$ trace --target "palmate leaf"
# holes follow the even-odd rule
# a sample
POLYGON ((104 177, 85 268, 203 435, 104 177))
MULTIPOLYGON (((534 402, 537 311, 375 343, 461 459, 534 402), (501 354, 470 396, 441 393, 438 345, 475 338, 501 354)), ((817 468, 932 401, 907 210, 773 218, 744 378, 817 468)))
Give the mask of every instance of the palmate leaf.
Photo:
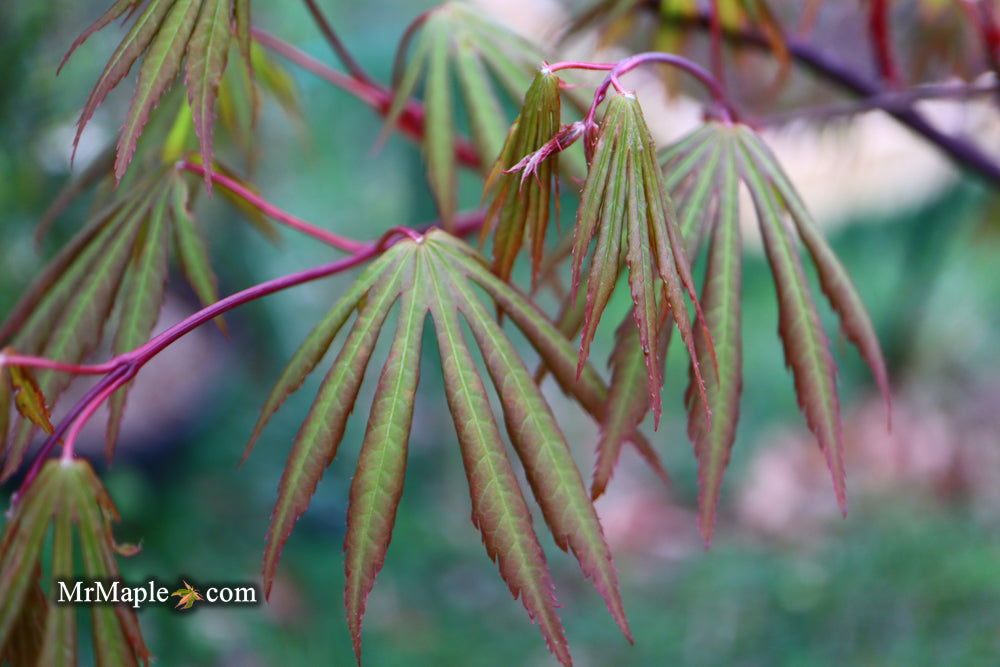
MULTIPOLYGON (((708 209, 710 232, 707 272, 702 293, 703 305, 719 359, 719 375, 708 380, 707 391, 714 418, 712 426, 706 423, 694 392, 690 389, 687 397, 689 409, 689 431, 699 464, 699 526, 707 545, 711 540, 724 471, 728 463, 739 415, 739 401, 742 384, 742 350, 740 337, 742 257, 736 160, 731 145, 712 151, 705 164, 705 171, 713 175, 712 194, 717 199, 711 203, 704 200, 709 194, 704 179, 696 179, 686 203, 686 219, 694 220, 694 211, 708 209)), ((697 336, 696 344, 700 358, 706 359, 707 353, 704 338, 697 336)), ((690 228, 691 247, 700 246, 699 228, 690 228)))
POLYGON ((404 240, 391 247, 370 267, 309 336, 267 401, 254 435, 315 366, 354 310, 358 313, 297 437, 281 480, 264 558, 265 591, 269 591, 281 550, 299 516, 304 512, 323 472, 335 456, 373 350, 390 309, 398 302, 400 313, 395 336, 377 388, 352 487, 345 550, 345 600, 355 649, 360 657, 360 633, 365 602, 384 559, 400 497, 419 369, 421 331, 429 313, 440 346, 446 391, 470 485, 474 524, 480 529, 489 556, 498 562, 502 577, 539 626, 553 653, 566 665, 570 660, 544 555, 531 524, 530 512, 508 459, 498 427, 460 322, 465 321, 472 333, 503 406, 507 430, 557 546, 575 554, 585 575, 592 579, 626 636, 630 636, 621 602, 615 570, 596 515, 565 440, 539 390, 500 327, 476 295, 476 284, 492 296, 495 305, 508 312, 561 380, 572 376, 577 392, 594 410, 608 392, 591 367, 585 366, 580 382, 575 382, 576 356, 570 343, 549 323, 541 326, 534 318, 544 318, 522 295, 495 276, 471 247, 434 229, 418 241, 404 240))
MULTIPOLYGON (((541 369, 551 371, 564 393, 571 396, 602 426, 610 420, 614 403, 608 387, 589 363, 584 366, 582 374, 577 377, 578 351, 570 341, 578 330, 572 326, 564 327, 551 321, 526 294, 487 271, 468 274, 477 284, 488 292, 502 312, 513 320, 540 353, 542 358, 539 370, 534 376, 537 385, 541 369)), ((634 429, 622 436, 635 447, 637 451, 663 482, 669 486, 669 477, 656 450, 640 431, 634 429)), ((645 378, 645 366, 643 361, 640 377, 645 378)), ((644 386, 640 384, 641 390, 648 401, 644 386)))
POLYGON ((448 2, 421 16, 408 30, 397 52, 393 101, 386 116, 384 134, 394 126, 422 80, 425 113, 423 147, 429 183, 446 227, 450 226, 455 210, 457 168, 455 155, 454 106, 452 98, 452 78, 456 79, 463 104, 469 118, 473 141, 481 164, 491 165, 501 150, 509 122, 498 101, 497 82, 511 100, 520 100, 542 58, 538 47, 512 32, 481 16, 481 10, 463 2, 448 2), (411 40, 413 44, 408 60, 407 53, 411 40))
MULTIPOLYGON (((173 238, 178 260, 194 291, 204 301, 216 300, 215 282, 201 235, 187 209, 190 182, 178 171, 166 167, 119 194, 66 246, 17 304, 0 331, 1 340, 10 341, 18 351, 71 363, 81 363, 97 348, 107 332, 109 318, 114 326, 113 350, 123 354, 147 341, 160 312, 168 270, 168 253, 173 238)), ((37 420, 23 419, 17 424, 4 464, 2 477, 9 477, 20 465, 37 420)), ((38 392, 52 405, 62 395, 72 377, 44 369, 36 374, 38 392)), ((112 397, 108 433, 108 455, 112 453, 125 402, 128 385, 112 397)))
MULTIPOLYGON (((591 488, 591 497, 595 500, 605 492, 619 458, 623 444, 631 439, 650 408, 650 397, 645 382, 647 371, 638 332, 628 314, 616 331, 615 345, 609 362, 612 372, 606 411, 601 423, 601 430, 591 488)), ((664 362, 672 331, 670 327, 662 327, 657 343, 657 353, 660 363, 664 362)), ((661 466, 655 465, 654 469, 664 482, 669 483, 661 466)), ((661 366, 660 377, 664 373, 661 366)))
MULTIPOLYGON (((601 422, 602 428, 592 486, 592 495, 595 499, 604 492, 619 458, 623 439, 643 421, 650 408, 649 391, 643 391, 643 382, 647 375, 640 341, 634 327, 630 327, 629 316, 620 326, 610 361, 612 376, 606 416, 601 422)), ((706 225, 695 225, 710 208, 705 200, 712 190, 717 151, 707 151, 711 156, 703 167, 699 161, 706 158, 709 130, 702 128, 666 150, 664 154, 667 159, 673 154, 688 151, 680 168, 668 171, 663 184, 681 201, 676 219, 687 249, 696 248, 701 238, 697 236, 706 225), (697 179, 691 179, 693 166, 701 167, 697 179), (679 176, 683 176, 685 188, 676 187, 679 176)), ((712 364, 711 348, 707 346, 704 331, 699 329, 695 333, 700 365, 712 364)), ((672 329, 668 326, 663 326, 659 338, 659 356, 663 364, 672 329)), ((706 425, 703 403, 696 406, 701 411, 699 422, 706 425)), ((714 378, 710 373, 705 388, 710 391, 714 378)), ((709 331, 716 323, 706 314, 709 331)), ((717 370, 720 375, 730 371, 721 367, 717 370)), ((688 261, 694 261, 694 253, 688 252, 688 261)))
MULTIPOLYGON (((233 11, 230 0, 203 0, 198 21, 190 37, 189 51, 186 63, 185 83, 188 91, 188 99, 200 145, 200 151, 203 164, 212 165, 212 135, 214 126, 216 101, 221 80, 225 70, 230 41, 230 27, 233 11)), ((211 189, 211 175, 209 170, 204 175, 206 188, 211 189)), ((248 39, 248 35, 241 35, 241 39, 248 39)))
POLYGON ((623 263, 627 265, 634 317, 645 362, 650 403, 657 421, 660 411, 661 365, 656 347, 667 311, 680 332, 702 386, 691 324, 683 294, 688 293, 704 326, 692 284, 684 245, 676 228, 676 221, 654 153, 655 149, 637 99, 632 94, 617 94, 609 100, 582 195, 574 238, 573 261, 573 290, 579 283, 584 259, 595 237, 596 241, 587 278, 587 302, 579 358, 580 368, 585 361, 601 315, 613 291, 623 263))
MULTIPOLYGON (((75 665, 77 661, 76 607, 54 604, 58 580, 73 579, 74 548, 72 536, 75 528, 87 580, 107 581, 119 578, 110 521, 118 519, 114 507, 89 464, 82 461, 64 462, 53 459, 46 464, 20 500, 4 528, 0 548, 0 583, 3 591, 0 600, 0 653, 9 657, 18 646, 23 656, 26 638, 35 637, 38 665, 75 665), (53 533, 51 562, 48 587, 50 599, 47 603, 39 587, 43 546, 50 529, 53 533)), ((101 665, 149 665, 151 656, 142 638, 134 611, 127 605, 111 606, 96 604, 91 609, 94 660, 101 665)))
MULTIPOLYGON (((756 210, 779 298, 780 331, 787 361, 792 370, 801 407, 826 456, 832 474, 838 502, 845 504, 840 417, 833 361, 801 263, 795 233, 808 250, 818 271, 820 284, 839 316, 846 336, 858 347, 890 406, 888 378, 879 345, 868 316, 842 265, 819 233, 797 193, 762 140, 747 127, 711 121, 663 152, 665 181, 679 203, 679 218, 690 256, 695 257, 704 243, 708 241, 708 266, 702 294, 704 308, 719 360, 719 376, 707 378, 707 395, 713 416, 711 427, 704 421, 702 398, 693 379, 688 391, 689 431, 699 463, 699 524, 707 544, 711 539, 722 481, 735 437, 741 387, 740 302, 741 270, 738 190, 742 183, 749 191, 756 210)), ((696 335, 697 350, 703 364, 707 356, 705 341, 696 335)))
MULTIPOLYGON (((232 37, 232 24, 235 19, 237 45, 250 65, 249 0, 150 0, 146 4, 137 0, 118 0, 93 24, 75 40, 63 62, 90 36, 123 15, 136 15, 132 26, 110 58, 88 98, 78 121, 74 150, 84 129, 106 97, 126 76, 134 65, 142 59, 132 100, 118 143, 114 170, 117 180, 122 180, 150 114, 177 77, 186 56, 187 62, 186 82, 190 104, 204 164, 212 166, 212 133, 217 95, 232 37)), ((210 180, 206 173, 206 183, 210 188, 210 180)))
POLYGON ((792 369, 799 402, 810 428, 817 437, 831 471, 836 497, 841 508, 846 514, 846 493, 841 426, 834 365, 826 333, 822 328, 801 263, 796 245, 790 235, 773 189, 769 188, 753 160, 742 146, 741 162, 747 186, 754 201, 766 253, 773 273, 779 305, 779 332, 784 343, 786 363, 792 369))

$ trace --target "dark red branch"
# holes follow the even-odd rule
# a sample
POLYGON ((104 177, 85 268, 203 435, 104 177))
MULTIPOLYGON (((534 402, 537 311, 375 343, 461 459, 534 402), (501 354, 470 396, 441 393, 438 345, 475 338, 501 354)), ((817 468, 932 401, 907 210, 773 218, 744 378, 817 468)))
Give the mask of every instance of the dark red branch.
MULTIPOLYGON (((992 185, 1000 187, 1000 167, 994 159, 977 146, 962 139, 942 132, 917 111, 911 108, 887 110, 895 119, 933 144, 959 166, 968 169, 989 181, 992 185)), ((855 95, 867 98, 876 97, 886 92, 880 84, 822 53, 810 44, 792 37, 786 37, 786 43, 790 54, 794 60, 817 76, 855 95)), ((748 30, 726 29, 724 35, 735 44, 743 45, 770 52, 770 44, 766 37, 755 31, 748 30)), ((672 18, 668 19, 705 30, 709 29, 709 17, 703 13, 689 18, 672 18)), ((649 5, 658 9, 660 3, 656 0, 649 0, 649 5)))

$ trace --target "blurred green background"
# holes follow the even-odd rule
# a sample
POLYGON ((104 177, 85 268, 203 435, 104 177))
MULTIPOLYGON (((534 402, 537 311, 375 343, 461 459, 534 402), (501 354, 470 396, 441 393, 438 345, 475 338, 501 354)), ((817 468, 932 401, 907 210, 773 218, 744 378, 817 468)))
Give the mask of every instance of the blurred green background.
MULTIPOLYGON (((831 241, 860 288, 891 363, 897 403, 893 436, 885 434, 867 373, 848 344, 834 336, 845 413, 852 506, 847 520, 837 518, 820 454, 803 426, 776 333, 776 307, 767 263, 754 251, 746 263, 744 312, 745 380, 740 424, 714 547, 704 552, 695 531, 696 477, 680 400, 687 381, 679 349, 670 353, 663 425, 654 438, 675 481, 665 490, 627 452, 608 495, 598 503, 616 556, 636 645, 628 646, 572 560, 543 535, 573 655, 580 665, 659 665, 996 664, 1000 658, 1000 229, 996 198, 972 179, 958 179, 919 207, 848 221, 831 233, 831 241)), ((296 345, 353 276, 343 275, 277 295, 232 313, 230 340, 208 329, 197 339, 209 369, 179 360, 178 392, 191 396, 174 406, 135 403, 131 422, 153 421, 156 429, 127 428, 113 468, 93 456, 122 515, 117 537, 144 545, 140 554, 120 562, 124 580, 257 581, 267 522, 289 443, 319 383, 316 376, 282 410, 245 466, 236 466, 262 400, 296 345)), ((434 343, 427 337, 405 492, 386 564, 369 602, 363 645, 368 665, 550 665, 545 645, 490 563, 469 518, 468 496, 454 434, 446 411, 434 343)), ((107 2, 8 2, 0 11, 0 46, 4 91, 0 98, 0 314, 5 313, 54 251, 84 221, 87 201, 72 206, 39 251, 30 240, 34 224, 70 175, 65 158, 77 112, 119 34, 113 28, 93 37, 56 79, 55 67, 72 38, 107 2)), ((162 665, 353 664, 342 604, 342 547, 347 491, 374 383, 369 377, 339 454, 286 547, 272 604, 251 608, 203 608, 187 614, 151 607, 140 613, 148 644, 162 665)), ((416 225, 434 218, 417 148, 394 136, 378 154, 371 150, 382 124, 367 107, 309 74, 292 69, 304 116, 292 121, 273 103, 266 105, 256 141, 263 157, 251 179, 278 205, 349 236, 372 238, 393 225, 416 225)), ((212 199, 197 210, 210 235, 222 293, 330 259, 328 248, 286 232, 277 246, 247 229, 232 210, 212 199)), ((430 3, 323 3, 355 55, 379 80, 387 81, 397 38, 407 23, 430 3)), ((255 22, 327 62, 334 60, 300 3, 255 3, 255 22)), ((547 391, 585 472, 591 467, 596 429, 549 384, 547 391)), ((80 156, 113 136, 129 99, 125 87, 115 92, 90 128, 80 156)), ((625 295, 619 295, 592 355, 602 361, 610 350, 614 319, 626 311, 625 295)), ((193 296, 176 287, 173 319, 195 309, 193 296)), ((477 205, 476 182, 464 181, 463 204, 477 205)))

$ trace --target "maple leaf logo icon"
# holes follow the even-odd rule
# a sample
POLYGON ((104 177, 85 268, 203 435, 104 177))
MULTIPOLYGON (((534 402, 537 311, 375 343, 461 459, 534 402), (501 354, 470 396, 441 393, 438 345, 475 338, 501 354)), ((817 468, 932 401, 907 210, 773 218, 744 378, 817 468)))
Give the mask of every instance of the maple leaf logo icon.
POLYGON ((199 601, 203 599, 199 592, 195 589, 187 582, 183 581, 184 587, 171 594, 171 596, 177 596, 180 598, 175 608, 190 609, 196 601, 199 601))

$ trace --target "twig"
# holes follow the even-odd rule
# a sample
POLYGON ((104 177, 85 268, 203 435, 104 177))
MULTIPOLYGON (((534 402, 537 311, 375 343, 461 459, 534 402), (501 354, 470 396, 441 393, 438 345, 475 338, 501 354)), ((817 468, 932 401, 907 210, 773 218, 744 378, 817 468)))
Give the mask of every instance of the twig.
POLYGON ((779 125, 798 120, 819 121, 876 110, 882 110, 888 112, 909 108, 915 103, 923 100, 940 99, 965 99, 1000 92, 1000 84, 947 84, 918 86, 905 90, 889 92, 853 101, 796 109, 771 115, 757 121, 765 125, 779 125))
MULTIPOLYGON (((336 248, 349 252, 356 252, 367 245, 364 243, 338 235, 316 226, 275 206, 238 182, 213 170, 210 174, 211 180, 230 191, 264 214, 286 225, 336 248)), ((204 175, 207 171, 202 165, 186 161, 180 161, 176 168, 204 175)))
MULTIPOLYGON (((942 132, 917 111, 912 108, 889 110, 894 118, 935 145, 957 164, 978 174, 996 186, 1000 186, 1000 165, 977 146, 962 139, 942 132)), ((796 38, 785 36, 786 43, 790 54, 794 60, 820 77, 856 95, 867 98, 878 96, 884 92, 880 84, 821 53, 811 45, 796 38)), ((726 38, 734 42, 770 52, 770 44, 764 36, 752 30, 726 28, 724 32, 726 38)), ((671 16, 670 21, 686 24, 703 29, 709 29, 709 18, 704 12, 688 18, 671 16)), ((649 7, 659 8, 659 0, 648 0, 649 7)))
MULTIPOLYGON (((323 265, 277 278, 245 289, 200 310, 171 327, 134 350, 117 356, 103 364, 88 366, 77 366, 34 357, 5 356, 2 361, 9 366, 13 360, 25 360, 27 365, 42 366, 56 370, 92 374, 98 369, 106 373, 63 418, 38 451, 21 486, 12 498, 12 508, 30 485, 57 444, 67 434, 63 452, 63 460, 73 459, 75 438, 100 405, 120 387, 134 377, 142 367, 167 347, 198 327, 239 306, 283 290, 348 270, 382 253, 403 237, 414 239, 422 238, 421 232, 436 226, 436 222, 415 230, 404 227, 393 227, 375 241, 364 245, 351 255, 323 265)), ((454 235, 465 236, 479 229, 485 223, 485 211, 479 210, 455 216, 454 235)))
POLYGON ((374 82, 349 52, 332 27, 315 0, 304 0, 307 7, 318 27, 341 62, 355 80, 370 84, 374 82))

